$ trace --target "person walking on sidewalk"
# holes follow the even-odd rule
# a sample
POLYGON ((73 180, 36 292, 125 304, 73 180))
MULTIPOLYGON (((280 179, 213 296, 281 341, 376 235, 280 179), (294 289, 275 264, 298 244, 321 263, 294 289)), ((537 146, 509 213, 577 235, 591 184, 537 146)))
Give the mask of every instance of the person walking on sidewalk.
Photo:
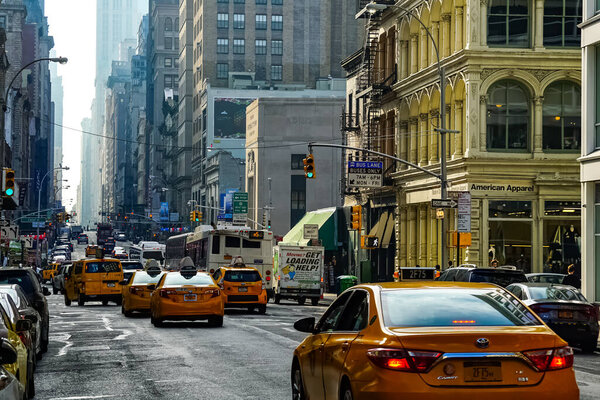
POLYGON ((568 266, 568 275, 564 277, 562 282, 563 284, 572 286, 578 289, 581 289, 581 280, 575 274, 575 266, 572 264, 568 266))

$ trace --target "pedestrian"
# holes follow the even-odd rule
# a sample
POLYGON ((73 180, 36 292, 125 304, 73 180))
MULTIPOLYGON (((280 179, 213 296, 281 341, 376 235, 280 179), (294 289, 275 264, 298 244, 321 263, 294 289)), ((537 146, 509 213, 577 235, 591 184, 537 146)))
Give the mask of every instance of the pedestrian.
POLYGON ((494 259, 491 262, 491 267, 494 268, 498 268, 499 265, 498 260, 494 259))
POLYGON ((581 280, 575 274, 575 268, 574 264, 570 264, 567 269, 568 275, 564 277, 562 282, 563 284, 572 286, 578 289, 581 289, 581 280))
MULTIPOLYGON (((441 273, 441 268, 439 264, 437 265, 435 265, 435 276, 434 278, 436 279, 440 277, 441 273)), ((451 263, 450 261, 449 263, 451 263)))
POLYGON ((452 268, 453 266, 453 262, 454 261, 450 260, 448 262, 448 268, 452 268))

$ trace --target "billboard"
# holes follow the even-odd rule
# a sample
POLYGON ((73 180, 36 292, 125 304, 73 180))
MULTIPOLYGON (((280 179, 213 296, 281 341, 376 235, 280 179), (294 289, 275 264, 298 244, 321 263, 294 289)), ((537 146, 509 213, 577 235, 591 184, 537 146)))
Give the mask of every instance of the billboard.
POLYGON ((168 222, 169 220, 169 203, 167 202, 161 202, 160 213, 159 212, 160 218, 160 222, 168 222))
POLYGON ((214 98, 214 137, 228 139, 245 139, 246 135, 246 107, 255 99, 225 98, 214 98))

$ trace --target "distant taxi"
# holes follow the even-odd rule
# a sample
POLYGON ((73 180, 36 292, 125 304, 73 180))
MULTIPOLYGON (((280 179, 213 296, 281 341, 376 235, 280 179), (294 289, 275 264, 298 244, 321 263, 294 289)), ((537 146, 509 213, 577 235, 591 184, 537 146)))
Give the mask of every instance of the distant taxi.
POLYGON ((266 289, 259 272, 256 268, 243 266, 220 267, 212 276, 222 290, 224 295, 225 307, 247 308, 251 313, 256 307, 259 313, 264 314, 266 310, 268 298, 266 289))
POLYGON ((42 271, 42 278, 43 282, 52 281, 53 278, 60 264, 58 263, 49 263, 42 271))
POLYGON ((401 398, 414 399, 467 398, 472 397, 490 399, 579 399, 579 392, 573 369, 573 350, 527 307, 505 289, 491 284, 448 282, 416 282, 369 284, 355 286, 343 292, 316 323, 313 317, 297 321, 294 328, 310 334, 294 351, 291 378, 293 399, 380 399, 401 398))
POLYGON ((146 312, 150 311, 150 299, 152 292, 148 287, 148 285, 156 285, 165 272, 161 271, 154 272, 142 271, 135 270, 129 279, 122 280, 120 284, 122 287, 122 312, 126 317, 130 317, 135 312, 146 312))
POLYGON ((151 322, 157 327, 162 326, 164 320, 198 320, 207 319, 211 326, 223 326, 224 304, 220 289, 215 283, 209 274, 202 272, 197 272, 194 267, 185 267, 178 271, 164 273, 156 285, 148 285, 149 289, 153 290, 150 301, 151 313, 151 322))

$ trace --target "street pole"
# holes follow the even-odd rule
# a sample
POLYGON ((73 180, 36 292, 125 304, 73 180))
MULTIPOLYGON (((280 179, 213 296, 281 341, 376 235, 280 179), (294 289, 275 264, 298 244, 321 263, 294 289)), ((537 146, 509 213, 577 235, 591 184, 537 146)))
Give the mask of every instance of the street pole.
POLYGON ((39 239, 40 231, 39 218, 40 220, 41 197, 41 192, 43 187, 43 183, 50 173, 56 170, 67 170, 70 168, 61 166, 56 168, 50 169, 44 176, 40 182, 38 190, 38 198, 37 207, 36 220, 37 218, 36 225, 37 225, 36 230, 36 261, 39 260, 41 266, 41 257, 39 239))

